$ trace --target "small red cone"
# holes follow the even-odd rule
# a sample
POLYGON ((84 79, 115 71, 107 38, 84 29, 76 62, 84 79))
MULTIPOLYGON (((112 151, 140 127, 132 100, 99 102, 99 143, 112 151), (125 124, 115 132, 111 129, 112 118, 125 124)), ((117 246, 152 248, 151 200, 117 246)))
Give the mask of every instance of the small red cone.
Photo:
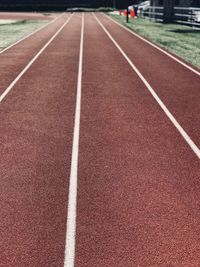
POLYGON ((130 15, 132 18, 135 17, 135 11, 133 10, 132 9, 130 15))

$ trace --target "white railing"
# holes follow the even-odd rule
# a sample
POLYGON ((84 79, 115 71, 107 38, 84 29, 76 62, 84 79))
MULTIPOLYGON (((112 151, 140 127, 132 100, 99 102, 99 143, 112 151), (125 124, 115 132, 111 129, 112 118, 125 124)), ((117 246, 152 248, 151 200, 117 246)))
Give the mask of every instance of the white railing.
POLYGON ((163 13, 164 7, 156 6, 149 6, 147 10, 143 10, 141 14, 144 18, 149 19, 154 21, 163 22, 163 13))
POLYGON ((190 7, 174 7, 174 21, 178 23, 194 26, 200 26, 200 8, 190 7))
MULTIPOLYGON (((194 26, 199 26, 200 28, 200 8, 190 7, 176 7, 178 6, 174 7, 174 19, 173 21, 177 23, 189 25, 194 26)), ((162 22, 164 17, 164 7, 156 6, 151 6, 147 8, 149 9, 144 10, 140 13, 142 17, 155 21, 162 22)))

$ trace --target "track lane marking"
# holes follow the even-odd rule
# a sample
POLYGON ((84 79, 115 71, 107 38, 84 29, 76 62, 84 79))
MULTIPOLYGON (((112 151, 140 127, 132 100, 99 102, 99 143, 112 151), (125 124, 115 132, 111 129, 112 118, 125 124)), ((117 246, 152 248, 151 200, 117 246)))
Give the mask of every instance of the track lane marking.
POLYGON ((53 19, 53 20, 46 24, 42 26, 36 30, 26 36, 14 43, 4 49, 0 51, 0 55, 1 54, 13 47, 18 44, 27 39, 33 35, 40 31, 54 22, 59 18, 65 15, 63 14, 61 14, 61 15, 53 19))
POLYGON ((78 72, 77 91, 75 116, 74 131, 72 150, 71 166, 70 175, 69 190, 68 203, 67 224, 66 241, 65 246, 65 250, 64 267, 74 267, 75 257, 75 250, 76 228, 76 218, 77 196, 77 191, 78 169, 78 162, 79 144, 80 126, 81 104, 81 100, 82 80, 83 58, 83 50, 84 28, 84 14, 82 14, 81 36, 80 41, 79 65, 78 72))
POLYGON ((179 132, 199 159, 200 159, 200 150, 197 146, 192 140, 186 132, 178 122, 162 101, 158 96, 154 90, 144 77, 136 67, 127 55, 115 40, 104 26, 96 16, 93 12, 93 15, 101 27, 107 35, 117 48, 123 56, 145 85, 146 86, 148 90, 157 102, 167 116, 179 132))
POLYGON ((186 68, 188 69, 199 76, 200 76, 200 72, 196 70, 182 61, 177 58, 166 51, 162 49, 162 48, 151 42, 147 40, 138 34, 132 31, 123 25, 116 21, 114 19, 103 13, 104 16, 113 22, 118 25, 122 28, 129 32, 140 39, 147 43, 158 50, 174 60, 185 67, 186 68))
POLYGON ((0 101, 1 103, 6 96, 11 90, 14 86, 19 80, 26 72, 32 65, 37 59, 44 51, 49 45, 57 36, 67 24, 70 20, 74 14, 72 14, 60 28, 51 38, 42 48, 32 59, 20 73, 7 88, 1 95, 0 97, 0 101))

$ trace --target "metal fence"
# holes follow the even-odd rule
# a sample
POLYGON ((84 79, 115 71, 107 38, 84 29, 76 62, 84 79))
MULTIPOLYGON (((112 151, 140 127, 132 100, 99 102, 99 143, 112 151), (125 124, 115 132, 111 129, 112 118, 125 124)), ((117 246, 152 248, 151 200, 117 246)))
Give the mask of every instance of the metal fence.
POLYGON ((194 26, 200 26, 200 8, 190 7, 191 8, 181 7, 174 7, 174 21, 178 23, 194 26))
MULTIPOLYGON (((173 22, 183 24, 192 26, 196 27, 200 27, 200 8, 190 7, 174 7, 174 11, 173 22)), ((148 9, 141 11, 140 15, 145 18, 154 21, 163 22, 164 16, 164 8, 160 6, 150 6, 148 9)))
POLYGON ((164 8, 160 6, 149 6, 149 8, 145 10, 141 11, 141 16, 147 19, 149 19, 153 21, 163 22, 164 12, 164 8))

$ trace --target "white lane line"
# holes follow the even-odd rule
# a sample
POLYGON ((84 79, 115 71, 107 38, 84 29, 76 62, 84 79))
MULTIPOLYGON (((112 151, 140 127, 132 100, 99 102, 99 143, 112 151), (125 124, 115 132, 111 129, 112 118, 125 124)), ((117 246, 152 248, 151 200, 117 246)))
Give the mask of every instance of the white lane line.
POLYGON ((25 73, 37 59, 44 51, 49 45, 56 37, 62 30, 70 20, 73 15, 74 14, 72 14, 61 27, 53 36, 42 48, 33 58, 26 66, 21 72, 15 79, 7 88, 2 94, 0 97, 0 102, 2 102, 2 101, 14 86, 25 73))
POLYGON ((40 31, 54 22, 59 18, 65 14, 61 14, 61 15, 53 19, 53 20, 39 28, 26 36, 14 43, 4 49, 0 51, 0 54, 4 53, 4 52, 18 44, 30 37, 40 31))
POLYGON ((197 70, 196 70, 182 61, 177 58, 166 51, 162 49, 162 48, 147 40, 131 30, 126 27, 113 19, 107 15, 104 14, 106 17, 107 18, 124 29, 137 37, 150 45, 163 53, 177 62, 186 68, 193 72, 199 76, 200 76, 200 72, 197 70))
POLYGON ((134 70, 145 85, 151 94, 157 102, 167 116, 173 124, 177 129, 184 139, 186 141, 193 151, 197 156, 200 160, 200 150, 181 126, 177 121, 170 111, 167 108, 160 98, 158 96, 154 90, 144 77, 136 67, 119 45, 114 39, 111 35, 107 30, 96 16, 96 15, 93 14, 97 21, 104 31, 108 36, 124 57, 132 68, 134 70))
POLYGON ((80 43, 79 66, 78 71, 77 92, 76 105, 75 118, 74 131, 72 151, 71 166, 69 188, 68 204, 67 225, 66 239, 65 250, 64 267, 74 267, 75 257, 75 251, 76 229, 76 216, 77 196, 78 164, 79 142, 80 123, 81 105, 81 96, 82 80, 83 50, 84 28, 84 13, 82 16, 81 34, 80 43))

